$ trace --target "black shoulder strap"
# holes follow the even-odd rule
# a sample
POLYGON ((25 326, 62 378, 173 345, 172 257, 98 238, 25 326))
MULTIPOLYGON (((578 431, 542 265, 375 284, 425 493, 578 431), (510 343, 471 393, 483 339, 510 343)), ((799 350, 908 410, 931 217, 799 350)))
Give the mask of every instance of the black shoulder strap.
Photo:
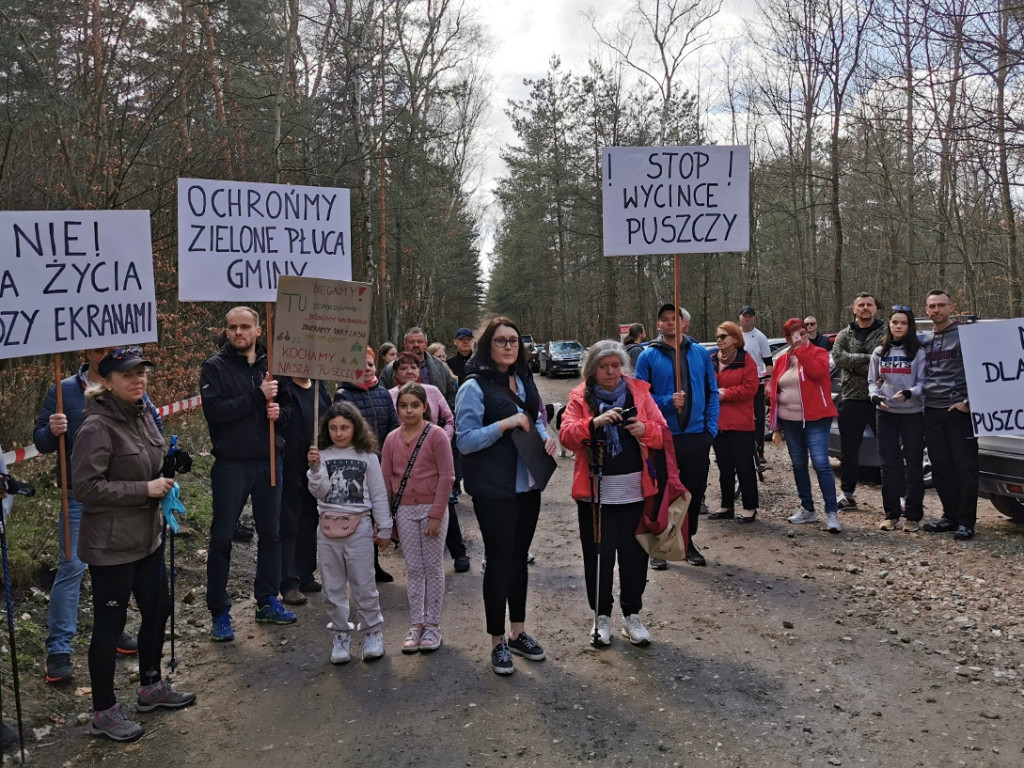
POLYGON ((397 493, 392 501, 390 511, 393 518, 396 514, 408 480, 416 458, 428 432, 432 425, 428 422, 425 426, 415 447, 411 455, 406 469, 397 493))

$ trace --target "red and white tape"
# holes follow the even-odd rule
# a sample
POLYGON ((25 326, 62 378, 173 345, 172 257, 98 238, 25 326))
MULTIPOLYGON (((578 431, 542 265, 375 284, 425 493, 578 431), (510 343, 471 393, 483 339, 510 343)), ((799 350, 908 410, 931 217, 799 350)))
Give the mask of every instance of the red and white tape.
MULTIPOLYGON (((161 418, 165 418, 170 415, 197 408, 201 405, 201 396, 196 396, 156 408, 161 418)), ((41 455, 35 444, 3 453, 4 463, 9 466, 41 455)))

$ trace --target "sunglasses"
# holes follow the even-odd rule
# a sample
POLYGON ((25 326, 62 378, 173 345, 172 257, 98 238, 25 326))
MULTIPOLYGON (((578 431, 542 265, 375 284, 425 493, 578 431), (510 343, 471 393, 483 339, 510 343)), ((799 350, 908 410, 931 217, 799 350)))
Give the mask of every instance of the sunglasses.
POLYGON ((813 326, 817 326, 819 324, 816 322, 807 322, 806 321, 805 326, 809 327, 813 326))
POLYGON ((127 356, 142 357, 142 351, 140 347, 132 345, 131 346, 116 348, 106 354, 114 360, 122 360, 127 356))
POLYGON ((903 305, 895 305, 890 308, 894 312, 903 312, 907 313, 912 316, 914 315, 910 307, 903 305))
POLYGON ((727 334, 717 334, 715 338, 720 341, 720 340, 724 340, 731 337, 727 334))

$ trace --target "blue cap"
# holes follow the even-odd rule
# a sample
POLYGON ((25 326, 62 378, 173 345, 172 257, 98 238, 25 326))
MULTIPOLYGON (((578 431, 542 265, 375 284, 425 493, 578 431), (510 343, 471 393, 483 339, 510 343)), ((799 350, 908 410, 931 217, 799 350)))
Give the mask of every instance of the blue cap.
POLYGON ((465 338, 473 338, 473 332, 469 328, 463 327, 457 330, 455 336, 456 339, 465 338))

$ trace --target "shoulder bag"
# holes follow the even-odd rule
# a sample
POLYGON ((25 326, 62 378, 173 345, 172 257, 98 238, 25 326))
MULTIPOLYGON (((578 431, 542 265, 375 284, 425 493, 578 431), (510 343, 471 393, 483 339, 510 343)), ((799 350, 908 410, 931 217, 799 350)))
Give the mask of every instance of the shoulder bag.
MULTIPOLYGON (((391 502, 390 509, 392 520, 396 515, 416 458, 428 432, 432 425, 428 422, 425 426, 413 451, 397 492, 391 502)), ((397 543, 399 539, 397 525, 392 525, 392 541, 397 543)))

